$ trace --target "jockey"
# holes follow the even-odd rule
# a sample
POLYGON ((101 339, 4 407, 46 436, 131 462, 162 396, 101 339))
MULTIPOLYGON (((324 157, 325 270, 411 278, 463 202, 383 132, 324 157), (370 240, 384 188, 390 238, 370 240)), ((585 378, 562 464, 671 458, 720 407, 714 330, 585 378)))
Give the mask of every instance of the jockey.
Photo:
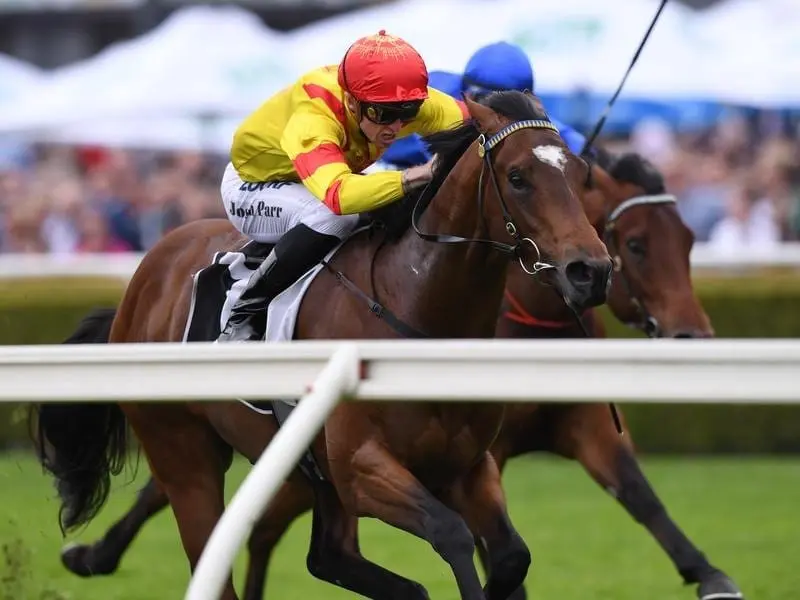
POLYGON ((392 142, 416 132, 425 136, 459 124, 469 117, 464 102, 429 87, 427 67, 418 52, 404 40, 384 32, 361 38, 348 48, 340 64, 314 69, 261 105, 235 131, 229 162, 221 182, 221 195, 227 215, 235 228, 256 243, 276 245, 250 279, 217 341, 258 340, 251 318, 265 309, 265 304, 314 266, 355 228, 359 214, 393 202, 432 179, 432 160, 401 171, 360 173, 377 160, 392 142))
MULTIPOLYGON (((490 91, 507 90, 529 91, 534 92, 534 74, 529 58, 520 47, 504 42, 497 42, 485 46, 477 50, 468 61, 463 75, 442 71, 431 71, 430 76, 430 86, 457 98, 466 93, 474 98, 479 98, 490 91)), ((391 145, 380 161, 402 168, 423 164, 431 158, 430 154, 419 136, 415 135, 397 141, 391 145)), ((579 154, 585 142, 585 137, 569 125, 551 118, 552 122, 557 126, 563 139, 573 153, 579 154)))

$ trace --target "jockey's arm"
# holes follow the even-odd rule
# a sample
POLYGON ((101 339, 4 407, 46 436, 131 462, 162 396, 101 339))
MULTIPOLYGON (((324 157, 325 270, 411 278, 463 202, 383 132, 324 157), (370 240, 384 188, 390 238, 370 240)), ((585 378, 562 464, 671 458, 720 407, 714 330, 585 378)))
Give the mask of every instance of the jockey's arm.
POLYGON ((345 141, 345 132, 343 127, 333 116, 329 115, 311 101, 305 101, 297 105, 282 134, 281 146, 292 162, 300 180, 312 194, 323 202, 336 214, 353 214, 371 211, 401 198, 404 194, 401 171, 389 171, 360 174, 353 173, 347 162, 343 148, 345 141))

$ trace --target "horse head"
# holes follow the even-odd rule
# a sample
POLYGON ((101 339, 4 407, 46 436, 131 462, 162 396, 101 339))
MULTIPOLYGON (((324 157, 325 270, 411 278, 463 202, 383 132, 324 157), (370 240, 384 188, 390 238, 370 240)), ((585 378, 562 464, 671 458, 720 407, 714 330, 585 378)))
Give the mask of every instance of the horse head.
POLYGON ((691 277, 690 254, 695 238, 677 212, 675 196, 667 193, 662 175, 648 160, 636 153, 628 153, 621 156, 610 165, 608 171, 616 189, 609 194, 603 237, 614 261, 615 275, 609 298, 609 305, 614 313, 621 321, 641 329, 651 337, 704 338, 714 336, 711 323, 694 292, 691 277))
MULTIPOLYGON (((497 249, 505 250, 517 259, 521 268, 530 275, 541 275, 546 282, 554 285, 571 308, 581 310, 604 303, 609 284, 612 264, 607 250, 587 218, 578 193, 587 177, 588 165, 569 150, 534 95, 516 91, 493 92, 479 102, 465 100, 478 136, 473 145, 462 155, 449 176, 459 188, 459 197, 473 199, 479 208, 472 220, 458 222, 455 213, 451 214, 449 231, 461 230, 467 234, 488 237, 497 249)), ((432 148, 436 150, 436 136, 432 136, 432 148)))

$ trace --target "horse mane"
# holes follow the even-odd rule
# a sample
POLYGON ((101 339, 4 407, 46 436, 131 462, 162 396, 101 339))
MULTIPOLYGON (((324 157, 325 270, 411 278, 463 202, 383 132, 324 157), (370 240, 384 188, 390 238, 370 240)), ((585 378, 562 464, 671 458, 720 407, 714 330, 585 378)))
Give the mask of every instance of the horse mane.
MULTIPOLYGON (((418 202, 420 213, 424 212, 462 155, 478 136, 479 132, 473 120, 470 119, 455 127, 423 137, 422 140, 432 154, 437 155, 437 164, 432 180, 427 186, 407 194, 398 201, 370 213, 370 219, 385 230, 387 241, 394 242, 400 239, 410 227, 412 213, 418 202)), ((512 90, 491 92, 477 101, 510 121, 533 120, 550 120, 538 97, 528 93, 512 90)))
POLYGON ((598 166, 609 174, 613 168, 616 160, 616 157, 609 151, 604 148, 597 146, 593 147, 594 153, 594 160, 597 165, 598 166))
POLYGON ((662 194, 666 192, 666 188, 663 176, 653 164, 643 156, 634 152, 629 152, 618 157, 608 172, 614 179, 636 185, 642 188, 646 194, 662 194))

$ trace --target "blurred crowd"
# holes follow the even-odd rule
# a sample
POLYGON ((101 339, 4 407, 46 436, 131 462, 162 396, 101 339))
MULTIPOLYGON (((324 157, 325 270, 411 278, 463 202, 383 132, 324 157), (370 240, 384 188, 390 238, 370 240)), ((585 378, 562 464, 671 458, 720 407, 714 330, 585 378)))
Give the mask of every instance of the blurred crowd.
POLYGON ((174 153, 63 146, 24 146, 15 144, 0 159, 0 253, 48 253, 55 254, 141 252, 153 246, 160 237, 181 224, 201 218, 226 217, 219 198, 219 181, 224 165, 223 158, 191 153, 174 153))
POLYGON ((680 214, 699 240, 726 252, 731 250, 766 251, 783 241, 800 241, 800 130, 796 121, 781 113, 766 111, 753 112, 749 115, 733 111, 712 127, 704 130, 676 131, 657 121, 644 121, 639 123, 624 145, 647 156, 665 176, 667 189, 678 197, 680 214))
MULTIPOLYGON (((177 153, 62 146, 32 146, 0 139, 0 252, 58 254, 132 252, 146 251, 169 230, 194 219, 225 216, 219 197, 219 180, 228 158, 184 152, 177 153)), ((607 140, 610 150, 635 150, 647 156, 665 175, 668 190, 678 197, 681 214, 700 242, 707 242, 723 251, 747 249, 765 250, 784 241, 800 241, 800 136, 785 120, 764 118, 756 122, 734 112, 707 131, 679 132, 658 121, 641 121, 625 139, 607 140)))

